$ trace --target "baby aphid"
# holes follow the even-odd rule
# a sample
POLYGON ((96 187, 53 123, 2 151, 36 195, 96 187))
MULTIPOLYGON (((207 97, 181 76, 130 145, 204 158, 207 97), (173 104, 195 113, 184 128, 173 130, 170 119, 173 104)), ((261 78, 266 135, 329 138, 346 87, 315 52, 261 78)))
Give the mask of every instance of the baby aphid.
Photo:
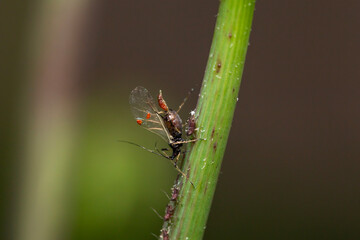
POLYGON ((173 215, 175 210, 173 206, 169 205, 167 205, 165 214, 164 219, 164 221, 169 221, 170 219, 173 215))
POLYGON ((195 111, 191 111, 190 114, 190 116, 188 120, 187 121, 186 135, 189 136, 193 135, 196 130, 196 124, 195 111))
POLYGON ((167 230, 166 229, 162 229, 161 232, 161 236, 160 237, 164 240, 169 240, 169 235, 167 230))

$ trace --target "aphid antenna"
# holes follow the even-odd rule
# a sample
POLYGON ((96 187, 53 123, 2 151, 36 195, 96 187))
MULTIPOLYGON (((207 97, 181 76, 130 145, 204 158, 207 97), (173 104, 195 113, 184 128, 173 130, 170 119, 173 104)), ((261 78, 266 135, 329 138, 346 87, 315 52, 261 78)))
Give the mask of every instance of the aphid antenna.
POLYGON ((151 208, 156 215, 161 219, 163 220, 163 217, 153 208, 151 208))
MULTIPOLYGON (((160 150, 156 148, 157 152, 153 150, 147 148, 138 144, 129 141, 123 140, 118 140, 118 142, 122 142, 130 144, 141 148, 149 152, 154 154, 165 158, 171 160, 172 163, 174 163, 174 162, 169 156, 165 155, 164 154, 160 152, 160 150)), ((176 164, 174 164, 177 171, 181 174, 187 179, 188 179, 195 189, 195 186, 189 179, 186 175, 186 174, 181 171, 176 164)))
POLYGON ((158 153, 162 155, 164 157, 168 159, 170 159, 170 157, 166 155, 164 155, 165 150, 166 151, 170 151, 169 150, 168 148, 161 148, 161 149, 160 151, 157 147, 157 142, 155 142, 154 147, 158 153))
POLYGON ((184 99, 182 103, 180 105, 177 111, 175 112, 179 113, 181 109, 191 94, 191 92, 192 94, 194 90, 192 87, 189 92, 188 93, 188 94, 184 99))
POLYGON ((157 151, 152 150, 140 145, 129 141, 123 140, 118 140, 118 142, 122 142, 130 144, 141 148, 147 151, 156 155, 161 156, 167 158, 169 158, 165 156, 160 153, 156 152, 157 151))
POLYGON ((165 152, 162 148, 161 150, 157 148, 156 144, 155 143, 155 148, 158 153, 159 154, 166 158, 170 160, 172 160, 165 152))

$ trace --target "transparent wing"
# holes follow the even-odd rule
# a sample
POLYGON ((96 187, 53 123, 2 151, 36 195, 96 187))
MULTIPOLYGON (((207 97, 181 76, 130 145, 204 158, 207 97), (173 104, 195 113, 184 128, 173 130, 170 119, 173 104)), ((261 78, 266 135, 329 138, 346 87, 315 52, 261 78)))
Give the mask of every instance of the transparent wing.
POLYGON ((130 96, 129 101, 133 115, 138 124, 150 131, 158 135, 163 138, 167 142, 169 142, 171 138, 167 130, 161 117, 158 113, 158 111, 152 97, 148 91, 145 87, 138 86, 131 92, 130 96))

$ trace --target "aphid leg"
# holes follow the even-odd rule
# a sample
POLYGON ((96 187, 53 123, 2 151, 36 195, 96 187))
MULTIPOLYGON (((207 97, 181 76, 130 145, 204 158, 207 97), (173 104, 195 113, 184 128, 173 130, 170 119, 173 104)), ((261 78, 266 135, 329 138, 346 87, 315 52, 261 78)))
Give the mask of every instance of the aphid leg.
POLYGON ((174 161, 174 165, 176 168, 177 164, 177 163, 179 159, 181 154, 178 154, 174 161))
POLYGON ((188 178, 185 173, 181 171, 181 170, 177 165, 178 160, 180 156, 180 154, 175 158, 177 159, 173 160, 169 157, 169 158, 174 165, 174 166, 178 172, 182 175, 187 179, 188 179, 188 178))
POLYGON ((165 156, 166 156, 166 158, 170 159, 170 160, 174 165, 174 166, 179 173, 183 175, 183 176, 187 178, 186 174, 181 171, 177 165, 177 162, 179 158, 180 154, 177 156, 175 160, 172 160, 164 151, 160 151, 162 152, 158 152, 161 154, 165 156))
MULTIPOLYGON (((159 152, 161 151, 158 149, 157 150, 159 153, 160 154, 166 158, 167 158, 173 163, 176 170, 187 179, 188 179, 188 178, 185 173, 181 171, 181 169, 177 166, 177 162, 179 158, 180 154, 177 156, 176 160, 171 159, 170 156, 169 156, 163 151, 159 152)), ((190 181, 193 186, 194 186, 192 182, 190 181)))
POLYGON ((184 176, 187 180, 188 178, 185 173, 180 170, 180 169, 176 164, 175 162, 174 165, 176 169, 179 173, 183 175, 183 178, 184 176))
POLYGON ((155 142, 155 148, 160 154, 164 154, 164 151, 169 151, 169 149, 167 148, 162 148, 160 153, 160 151, 157 147, 157 142, 155 142))
POLYGON ((183 144, 193 142, 195 142, 199 140, 203 140, 205 139, 197 138, 199 139, 195 139, 183 141, 176 142, 176 144, 183 144))
POLYGON ((147 148, 135 143, 128 141, 122 140, 118 140, 118 142, 122 142, 137 146, 138 147, 139 147, 149 152, 157 155, 160 156, 167 158, 170 158, 167 156, 165 156, 160 153, 153 150, 147 148))
POLYGON ((169 195, 163 190, 162 191, 169 200, 171 199, 169 195))
POLYGON ((180 154, 177 156, 175 160, 173 160, 163 151, 162 150, 160 154, 164 155, 166 158, 170 159, 170 160, 174 165, 174 166, 178 172, 186 178, 188 179, 188 178, 185 173, 181 171, 181 170, 177 165, 178 160, 180 156, 180 154))
POLYGON ((156 215, 161 219, 163 219, 163 217, 153 208, 151 208, 156 215))
POLYGON ((167 153, 162 150, 164 149, 159 150, 159 149, 156 150, 162 155, 171 160, 170 156, 166 154, 167 153))
POLYGON ((184 178, 185 177, 188 181, 189 179, 189 181, 194 188, 196 188, 192 181, 191 181, 185 173, 181 171, 179 167, 178 168, 177 164, 180 154, 176 157, 176 159, 177 160, 173 161, 174 165, 178 172, 182 174, 184 178))
POLYGON ((156 112, 156 114, 160 115, 166 113, 163 111, 159 111, 161 112, 156 112))
POLYGON ((159 236, 155 235, 157 234, 151 233, 151 235, 155 237, 155 238, 159 240, 160 239, 159 236))
POLYGON ((182 107, 185 103, 190 95, 194 90, 193 87, 188 93, 188 94, 183 101, 179 107, 177 111, 178 114, 179 112, 180 111, 182 107))

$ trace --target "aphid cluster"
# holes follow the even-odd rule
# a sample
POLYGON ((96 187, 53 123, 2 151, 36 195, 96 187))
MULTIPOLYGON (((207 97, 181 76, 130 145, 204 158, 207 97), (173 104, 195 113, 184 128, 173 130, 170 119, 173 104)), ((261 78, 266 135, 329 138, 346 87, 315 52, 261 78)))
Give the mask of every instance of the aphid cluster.
MULTIPOLYGON (((178 113, 181 109, 187 98, 184 101, 179 107, 177 111, 170 109, 167 104, 160 89, 157 99, 159 107, 163 110, 159 111, 157 108, 150 93, 144 87, 138 86, 131 92, 129 100, 132 111, 136 121, 139 125, 163 138, 169 145, 172 151, 172 155, 168 155, 163 151, 153 151, 139 145, 134 144, 146 150, 164 157, 173 161, 176 168, 182 175, 186 176, 177 166, 177 162, 179 158, 183 144, 197 141, 197 139, 185 140, 182 137, 183 123, 178 113)), ((190 117, 187 128, 187 135, 189 136, 195 133, 195 117, 193 111, 190 117)))
POLYGON ((179 188, 179 183, 177 178, 176 183, 173 187, 170 199, 170 203, 166 206, 165 213, 163 220, 164 220, 164 224, 161 231, 160 238, 164 239, 168 239, 169 237, 169 232, 170 228, 169 227, 171 224, 171 220, 175 212, 175 208, 176 208, 180 189, 179 188))

